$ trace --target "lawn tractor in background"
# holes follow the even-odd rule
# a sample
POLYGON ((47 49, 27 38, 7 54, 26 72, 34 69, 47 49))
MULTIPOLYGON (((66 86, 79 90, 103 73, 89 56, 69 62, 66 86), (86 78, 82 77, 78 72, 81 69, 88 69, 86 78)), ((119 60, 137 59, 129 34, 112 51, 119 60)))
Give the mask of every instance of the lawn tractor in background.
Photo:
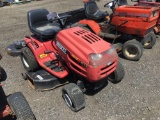
MULTIPOLYGON (((24 4, 24 3, 28 3, 31 2, 31 0, 0 0, 0 7, 12 5, 11 4, 24 4)), ((34 1, 39 1, 39 0, 34 0, 34 1)), ((33 1, 33 0, 32 0, 33 1)))
MULTIPOLYGON (((21 92, 17 92, 12 94, 8 96, 6 96, 3 90, 1 82, 0 85, 0 119, 6 118, 10 120, 13 118, 17 119, 18 120, 35 120, 35 117, 28 103, 25 98, 21 92)), ((6 74, 3 68, 1 66, 0 69, 0 82, 4 80, 6 79, 6 74)), ((0 60, 2 58, 1 54, 0 56, 0 60)))
POLYGON ((104 7, 108 7, 112 9, 113 13, 110 16, 110 20, 106 19, 106 15, 108 19, 109 13, 100 11, 95 1, 91 1, 89 0, 86 2, 87 1, 84 2, 85 12, 86 18, 82 20, 79 21, 79 24, 87 25, 85 27, 99 36, 107 40, 111 39, 111 43, 122 43, 123 45, 122 52, 125 58, 130 60, 134 60, 135 61, 140 59, 143 53, 143 47, 147 49, 149 49, 153 47, 156 41, 156 37, 154 33, 153 32, 153 28, 155 27, 159 14, 157 14, 159 8, 155 7, 135 6, 123 5, 127 2, 118 0, 120 1, 115 0, 108 3, 104 5, 104 7), (120 5, 118 6, 120 7, 115 8, 116 4, 120 5))
POLYGON ((2 7, 6 5, 10 5, 9 4, 8 0, 0 0, 0 7, 2 7))
MULTIPOLYGON (((37 90, 49 90, 61 85, 66 84, 62 90, 62 95, 67 105, 70 109, 74 111, 78 111, 85 107, 85 101, 83 92, 92 91, 97 91, 105 86, 108 80, 114 83, 118 83, 123 79, 124 75, 124 70, 121 64, 118 60, 118 57, 116 51, 112 45, 108 43, 98 36, 94 34, 79 27, 72 27, 66 28, 66 22, 68 18, 73 17, 70 15, 60 15, 60 16, 56 13, 50 13, 45 9, 36 9, 28 12, 28 23, 30 30, 33 34, 33 35, 25 37, 23 41, 16 42, 13 47, 8 46, 8 54, 13 55, 14 51, 19 50, 21 51, 21 60, 23 65, 27 72, 22 74, 24 79, 28 79, 31 87, 37 90)), ((78 11, 72 11, 76 16, 78 11)))
MULTIPOLYGON (((152 2, 152 0, 130 0, 133 2, 138 2, 134 5, 137 6, 147 6, 156 7, 160 7, 160 1, 158 0, 156 0, 152 2)), ((156 25, 154 29, 154 33, 157 34, 159 34, 160 32, 160 15, 157 21, 156 25)), ((159 13, 157 14, 160 14, 160 10, 159 8, 159 13)))

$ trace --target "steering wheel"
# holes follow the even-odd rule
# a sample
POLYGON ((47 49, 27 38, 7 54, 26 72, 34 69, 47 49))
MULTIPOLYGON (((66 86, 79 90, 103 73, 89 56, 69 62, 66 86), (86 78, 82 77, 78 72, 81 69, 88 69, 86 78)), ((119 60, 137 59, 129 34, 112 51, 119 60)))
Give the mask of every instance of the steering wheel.
POLYGON ((116 3, 117 3, 117 0, 113 0, 104 5, 104 7, 108 7, 109 8, 113 10, 111 11, 114 11, 116 3))
POLYGON ((63 16, 59 17, 59 16, 52 19, 51 21, 57 21, 58 19, 58 23, 59 22, 61 27, 64 28, 66 22, 69 17, 72 17, 72 15, 67 15, 63 16), (65 19, 65 22, 61 20, 65 19))
POLYGON ((113 1, 107 3, 103 6, 106 7, 111 3, 113 3, 113 1))

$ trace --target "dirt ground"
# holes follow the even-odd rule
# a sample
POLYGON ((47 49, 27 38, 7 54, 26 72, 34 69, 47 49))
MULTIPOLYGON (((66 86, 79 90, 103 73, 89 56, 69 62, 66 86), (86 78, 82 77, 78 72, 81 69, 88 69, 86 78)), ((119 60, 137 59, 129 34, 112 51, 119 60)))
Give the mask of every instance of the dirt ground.
MULTIPOLYGON (((76 113, 72 112, 66 105, 62 98, 61 91, 61 87, 50 91, 41 92, 37 92, 30 88, 29 84, 21 78, 21 73, 24 69, 23 68, 19 57, 12 58, 6 54, 6 47, 14 41, 22 40, 25 35, 29 35, 31 34, 28 28, 26 15, 27 11, 34 9, 41 8, 45 8, 51 11, 55 11, 59 13, 83 7, 83 4, 81 0, 45 0, 41 1, 35 1, 27 4, 7 6, 0 9, 0 52, 2 53, 3 57, 2 61, 0 61, 0 65, 6 70, 7 74, 7 81, 2 82, 5 93, 8 95, 15 92, 20 91, 24 94, 30 105, 37 119, 38 120, 156 120, 160 119, 160 73, 159 75, 160 67, 160 42, 157 38, 157 42, 153 49, 148 50, 144 50, 144 54, 140 60, 135 62, 126 60, 121 58, 119 58, 125 69, 126 74, 122 82, 118 84, 114 84, 110 83, 102 90, 93 96, 85 95, 86 101, 86 108, 76 113)), ((101 10, 108 10, 102 7, 108 0, 102 0, 99 2, 97 2, 101 10)))

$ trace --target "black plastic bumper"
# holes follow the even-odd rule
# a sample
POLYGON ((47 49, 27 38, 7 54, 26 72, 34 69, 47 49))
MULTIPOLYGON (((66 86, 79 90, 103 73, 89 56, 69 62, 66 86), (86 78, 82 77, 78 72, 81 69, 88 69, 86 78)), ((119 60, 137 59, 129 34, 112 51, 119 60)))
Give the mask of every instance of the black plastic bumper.
POLYGON ((7 51, 8 55, 15 57, 21 55, 21 48, 25 47, 26 46, 24 42, 24 40, 19 41, 15 42, 7 47, 7 51))

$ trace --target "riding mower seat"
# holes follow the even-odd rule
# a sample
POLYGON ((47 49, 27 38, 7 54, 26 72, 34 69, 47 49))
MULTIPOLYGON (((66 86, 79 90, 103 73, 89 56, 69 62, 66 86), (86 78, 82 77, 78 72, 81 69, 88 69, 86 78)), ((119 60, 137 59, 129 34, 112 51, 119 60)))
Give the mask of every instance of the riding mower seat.
POLYGON ((47 19, 47 15, 49 14, 48 10, 44 9, 39 9, 35 10, 32 10, 28 12, 28 24, 31 32, 36 35, 40 37, 41 38, 53 38, 61 29, 59 24, 55 22, 52 22, 47 19))
POLYGON ((106 12, 104 12, 100 11, 97 5, 94 1, 87 1, 89 2, 85 2, 85 13, 87 18, 94 20, 100 20, 104 18, 106 18, 104 17, 110 15, 106 12))

